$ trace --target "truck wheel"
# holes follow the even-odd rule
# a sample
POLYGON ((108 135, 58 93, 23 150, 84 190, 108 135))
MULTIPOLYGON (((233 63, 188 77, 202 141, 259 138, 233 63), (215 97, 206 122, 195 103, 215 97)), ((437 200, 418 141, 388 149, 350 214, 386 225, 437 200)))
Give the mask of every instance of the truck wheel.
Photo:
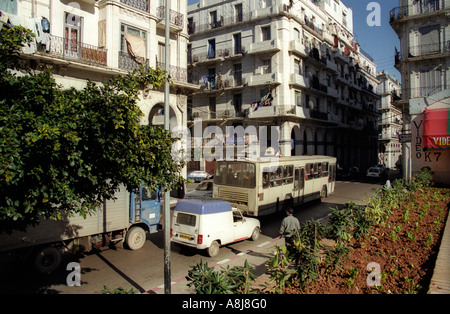
POLYGON ((252 233, 251 238, 252 241, 256 241, 259 237, 260 233, 260 229, 257 227, 256 226, 252 233))
POLYGON ((217 241, 213 241, 210 246, 207 250, 208 254, 210 257, 214 257, 218 255, 220 247, 219 243, 217 241))
POLYGON ((129 249, 133 250, 137 250, 141 248, 142 248, 145 243, 146 239, 146 234, 145 230, 140 227, 136 226, 131 228, 129 228, 131 229, 127 232, 125 242, 129 249))
POLYGON ((41 249, 36 255, 34 261, 34 266, 37 271, 42 274, 50 274, 58 268, 61 262, 61 252, 54 247, 45 247, 41 249))

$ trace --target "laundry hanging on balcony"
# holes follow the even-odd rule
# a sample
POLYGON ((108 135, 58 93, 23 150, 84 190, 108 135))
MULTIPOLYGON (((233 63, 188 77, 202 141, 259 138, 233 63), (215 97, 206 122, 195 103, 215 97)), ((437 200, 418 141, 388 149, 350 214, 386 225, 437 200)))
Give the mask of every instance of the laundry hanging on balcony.
POLYGON ((252 111, 257 111, 260 106, 271 106, 272 104, 273 97, 272 97, 271 93, 269 93, 262 97, 260 101, 254 102, 251 103, 251 108, 254 110, 252 111))
POLYGON ((130 34, 125 34, 125 38, 127 45, 127 49, 130 55, 134 58, 137 63, 144 64, 146 61, 146 45, 145 40, 136 36, 134 36, 130 34))
POLYGON ((425 109, 424 114, 423 139, 423 144, 424 150, 450 150, 450 106, 447 108, 425 109))

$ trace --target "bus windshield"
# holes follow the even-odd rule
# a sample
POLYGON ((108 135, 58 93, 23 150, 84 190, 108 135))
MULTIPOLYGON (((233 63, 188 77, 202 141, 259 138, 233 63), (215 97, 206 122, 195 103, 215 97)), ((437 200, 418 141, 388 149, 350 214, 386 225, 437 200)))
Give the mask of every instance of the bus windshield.
POLYGON ((232 186, 238 187, 251 188, 255 188, 256 183, 255 176, 256 168, 254 164, 246 162, 238 161, 221 161, 216 164, 216 167, 214 181, 215 184, 232 186))

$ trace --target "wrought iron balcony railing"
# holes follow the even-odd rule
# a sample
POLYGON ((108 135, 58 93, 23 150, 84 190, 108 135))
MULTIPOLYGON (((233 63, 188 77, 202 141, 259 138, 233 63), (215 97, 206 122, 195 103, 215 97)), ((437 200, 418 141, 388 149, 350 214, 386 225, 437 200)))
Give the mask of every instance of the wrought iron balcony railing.
POLYGON ((390 12, 390 21, 392 22, 402 18, 437 12, 444 10, 448 7, 448 3, 446 6, 446 0, 428 0, 430 1, 418 2, 410 5, 393 8, 390 12))
POLYGON ((131 6, 137 9, 147 12, 149 11, 149 1, 147 0, 120 0, 120 2, 131 6))
MULTIPOLYGON (((178 12, 171 9, 170 8, 169 19, 170 23, 178 27, 183 28, 184 24, 184 16, 183 14, 178 12)), ((162 21, 166 20, 165 19, 166 6, 159 6, 157 9, 157 17, 162 21)))
POLYGON ((107 49, 98 47, 93 45, 83 43, 75 40, 71 40, 58 36, 50 35, 50 42, 49 47, 38 45, 37 51, 42 54, 48 54, 54 57, 64 59, 70 59, 89 64, 96 65, 107 66, 107 49))

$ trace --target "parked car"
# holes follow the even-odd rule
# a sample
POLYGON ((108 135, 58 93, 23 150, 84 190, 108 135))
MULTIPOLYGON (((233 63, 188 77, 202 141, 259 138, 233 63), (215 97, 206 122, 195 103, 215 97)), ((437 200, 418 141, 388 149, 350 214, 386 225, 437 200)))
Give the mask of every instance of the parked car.
POLYGON ((186 193, 185 198, 212 198, 213 190, 213 180, 210 179, 202 181, 200 184, 199 183, 195 189, 195 190, 186 193))
POLYGON ((220 200, 200 200, 187 199, 178 201, 174 210, 172 222, 171 235, 172 242, 206 251, 211 258, 218 255, 220 247, 227 244, 240 241, 247 239, 257 240, 260 234, 260 224, 259 219, 244 217, 239 209, 233 208, 229 202, 220 200))
POLYGON ((187 174, 187 179, 189 180, 193 180, 196 182, 200 182, 204 180, 211 179, 213 178, 213 175, 210 174, 205 171, 197 170, 195 171, 193 171, 187 174))
POLYGON ((380 169, 382 174, 387 170, 385 166, 381 164, 376 164, 378 165, 372 166, 380 169))
POLYGON ((358 167, 350 167, 348 171, 342 170, 338 172, 338 179, 344 180, 355 179, 359 178, 360 176, 360 171, 358 167))
POLYGON ((370 167, 367 172, 366 176, 370 178, 381 178, 381 176, 383 172, 381 168, 377 167, 370 167))

